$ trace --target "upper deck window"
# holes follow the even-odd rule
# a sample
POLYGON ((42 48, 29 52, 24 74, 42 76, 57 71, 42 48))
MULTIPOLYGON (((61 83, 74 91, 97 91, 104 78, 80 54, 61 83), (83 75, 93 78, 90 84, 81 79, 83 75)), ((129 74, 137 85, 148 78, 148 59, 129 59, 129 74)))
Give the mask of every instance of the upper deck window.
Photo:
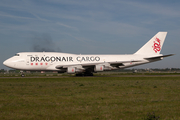
POLYGON ((15 56, 21 56, 19 54, 15 54, 15 56))

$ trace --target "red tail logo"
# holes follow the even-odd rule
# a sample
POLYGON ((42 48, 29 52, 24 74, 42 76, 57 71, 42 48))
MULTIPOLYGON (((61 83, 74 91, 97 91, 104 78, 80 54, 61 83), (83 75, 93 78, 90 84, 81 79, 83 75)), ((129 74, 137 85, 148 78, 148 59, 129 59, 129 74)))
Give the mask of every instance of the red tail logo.
POLYGON ((152 47, 153 49, 156 53, 160 51, 161 49, 161 43, 160 45, 161 40, 159 38, 155 38, 154 45, 152 47))

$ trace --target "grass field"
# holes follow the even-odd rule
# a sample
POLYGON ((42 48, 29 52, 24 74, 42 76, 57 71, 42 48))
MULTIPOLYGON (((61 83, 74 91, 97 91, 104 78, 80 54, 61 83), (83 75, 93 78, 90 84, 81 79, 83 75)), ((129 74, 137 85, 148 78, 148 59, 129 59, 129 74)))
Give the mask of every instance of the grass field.
POLYGON ((180 120, 180 77, 79 77, 71 77, 65 78, 0 78, 0 120, 11 119, 37 119, 50 120, 54 119, 71 120, 98 120, 96 119, 105 120, 142 120, 148 117, 147 114, 154 112, 155 116, 163 120, 180 120))

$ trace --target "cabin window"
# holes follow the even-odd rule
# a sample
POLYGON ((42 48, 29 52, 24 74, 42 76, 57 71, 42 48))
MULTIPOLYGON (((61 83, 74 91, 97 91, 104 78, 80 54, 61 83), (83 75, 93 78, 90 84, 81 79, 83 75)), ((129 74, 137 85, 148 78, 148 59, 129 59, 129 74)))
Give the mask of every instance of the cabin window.
POLYGON ((15 56, 21 56, 19 54, 15 54, 15 56))

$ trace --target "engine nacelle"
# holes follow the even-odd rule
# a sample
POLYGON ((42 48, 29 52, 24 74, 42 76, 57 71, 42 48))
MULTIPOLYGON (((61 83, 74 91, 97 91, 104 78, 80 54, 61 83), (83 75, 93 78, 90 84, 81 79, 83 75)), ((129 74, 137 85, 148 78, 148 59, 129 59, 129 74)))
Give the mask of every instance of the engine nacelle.
POLYGON ((104 71, 104 65, 96 65, 94 68, 95 73, 96 72, 99 72, 104 71))
POLYGON ((67 73, 72 74, 76 72, 76 68, 74 67, 68 67, 67 69, 67 73))
POLYGON ((67 69, 67 73, 70 74, 76 73, 80 73, 84 72, 84 68, 71 67, 68 67, 67 69))
POLYGON ((94 67, 94 71, 97 72, 105 71, 112 70, 112 67, 109 65, 102 64, 104 65, 100 64, 102 65, 97 65, 94 67))

